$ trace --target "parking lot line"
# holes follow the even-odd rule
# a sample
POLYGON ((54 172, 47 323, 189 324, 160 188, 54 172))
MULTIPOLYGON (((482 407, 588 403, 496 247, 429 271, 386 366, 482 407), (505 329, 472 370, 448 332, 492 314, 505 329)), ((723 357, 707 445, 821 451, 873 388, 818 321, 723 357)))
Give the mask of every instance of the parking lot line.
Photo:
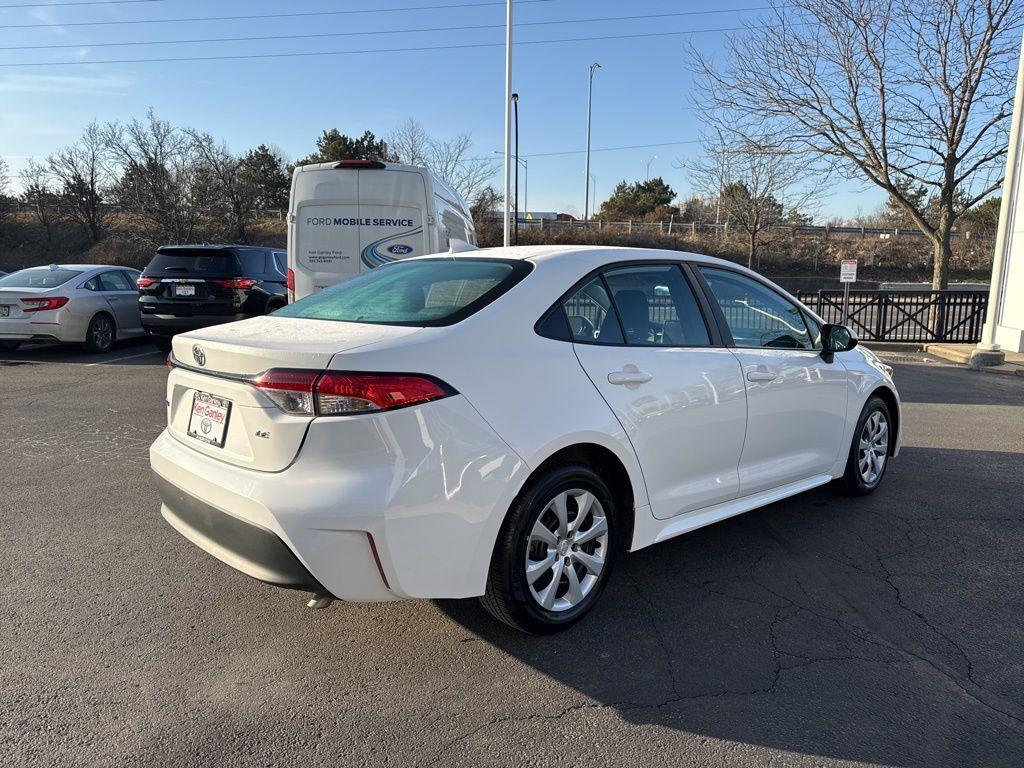
POLYGON ((120 357, 88 364, 84 367, 91 367, 119 362, 148 356, 156 354, 164 354, 159 350, 153 350, 148 352, 132 355, 120 357))

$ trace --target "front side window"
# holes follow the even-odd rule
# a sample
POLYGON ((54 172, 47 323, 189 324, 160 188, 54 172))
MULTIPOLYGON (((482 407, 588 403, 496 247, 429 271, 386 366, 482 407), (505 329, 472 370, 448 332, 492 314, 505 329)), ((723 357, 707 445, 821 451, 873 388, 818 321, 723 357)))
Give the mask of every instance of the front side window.
POLYGON ((749 348, 772 348, 813 349, 813 344, 801 311, 797 306, 760 282, 730 270, 701 266, 700 271, 710 286, 732 335, 735 346, 749 348))
POLYGON ((604 276, 623 326, 628 344, 643 346, 708 346, 711 340, 696 299, 680 268, 676 264, 648 265, 614 267, 605 272, 604 276))
POLYGON ((277 311, 275 316, 409 326, 430 326, 451 325, 478 311, 511 288, 530 272, 531 264, 518 260, 448 258, 400 261, 383 266, 304 298, 277 311))
POLYGON ((600 277, 594 277, 569 295, 563 302, 563 309, 568 320, 573 340, 586 343, 615 344, 623 344, 623 337, 619 320, 603 282, 600 277))

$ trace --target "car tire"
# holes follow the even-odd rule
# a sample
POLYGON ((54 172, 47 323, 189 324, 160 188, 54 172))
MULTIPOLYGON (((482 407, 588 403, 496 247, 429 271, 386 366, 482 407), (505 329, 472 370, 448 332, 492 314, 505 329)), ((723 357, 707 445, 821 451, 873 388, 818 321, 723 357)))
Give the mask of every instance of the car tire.
POLYGON ((892 417, 887 403, 879 396, 872 396, 865 405, 858 420, 854 433, 845 472, 840 481, 840 488, 849 495, 862 496, 872 493, 881 483, 888 465, 894 436, 892 428, 892 417))
POLYGON ((569 463, 555 466, 531 482, 514 501, 499 533, 492 559, 482 605, 496 618, 516 629, 533 634, 550 634, 564 630, 576 623, 589 612, 605 588, 623 539, 615 500, 604 480, 593 469, 581 464, 569 463))
POLYGON ((0 352, 13 352, 17 350, 20 346, 21 342, 17 341, 8 341, 0 341, 0 352))
POLYGON ((162 352, 170 352, 172 348, 172 337, 156 336, 152 336, 151 339, 154 345, 162 352))
POLYGON ((100 312, 92 318, 87 329, 85 344, 87 350, 94 353, 104 353, 111 350, 116 340, 116 330, 114 322, 110 315, 100 312))

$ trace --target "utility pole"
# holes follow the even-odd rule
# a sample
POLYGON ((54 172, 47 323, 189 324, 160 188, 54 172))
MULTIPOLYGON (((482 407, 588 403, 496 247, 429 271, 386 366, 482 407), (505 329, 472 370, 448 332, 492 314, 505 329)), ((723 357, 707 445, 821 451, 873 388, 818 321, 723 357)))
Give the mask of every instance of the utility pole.
POLYGON ((505 118, 504 169, 503 229, 503 246, 508 247, 511 241, 510 212, 511 199, 511 138, 512 64, 513 25, 513 0, 506 0, 506 66, 504 114, 505 118))
POLYGON ((588 92, 588 104, 587 123, 586 146, 585 175, 585 190, 584 221, 589 222, 589 205, 590 161, 591 124, 592 112, 592 84, 595 71, 602 66, 596 62, 591 64, 589 69, 588 92))

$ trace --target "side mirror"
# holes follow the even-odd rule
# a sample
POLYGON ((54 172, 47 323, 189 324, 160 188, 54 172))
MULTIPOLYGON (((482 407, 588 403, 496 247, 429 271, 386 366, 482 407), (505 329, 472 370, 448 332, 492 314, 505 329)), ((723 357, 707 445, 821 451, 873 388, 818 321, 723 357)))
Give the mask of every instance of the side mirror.
POLYGON ((849 351, 856 347, 858 343, 857 335, 846 325, 826 324, 821 328, 822 347, 822 356, 826 361, 831 362, 835 353, 849 351))

